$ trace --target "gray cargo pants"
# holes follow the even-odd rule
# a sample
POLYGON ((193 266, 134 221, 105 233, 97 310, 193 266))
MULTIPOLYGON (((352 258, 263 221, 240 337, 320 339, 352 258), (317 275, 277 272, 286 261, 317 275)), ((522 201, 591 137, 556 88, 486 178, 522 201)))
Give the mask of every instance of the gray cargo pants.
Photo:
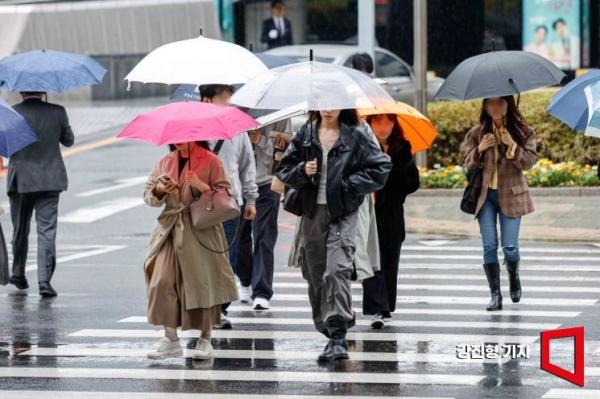
POLYGON ((299 261, 304 279, 308 282, 308 294, 312 309, 313 320, 317 330, 327 335, 333 330, 340 329, 344 331, 354 325, 355 316, 352 307, 351 279, 356 245, 355 240, 358 222, 358 212, 353 212, 331 223, 327 205, 318 205, 314 218, 303 217, 301 228, 301 245, 299 261))

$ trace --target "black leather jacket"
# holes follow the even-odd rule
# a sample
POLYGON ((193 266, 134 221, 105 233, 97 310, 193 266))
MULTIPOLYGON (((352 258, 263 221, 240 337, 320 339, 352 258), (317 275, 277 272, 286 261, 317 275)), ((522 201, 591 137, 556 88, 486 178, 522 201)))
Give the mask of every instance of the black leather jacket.
MULTIPOLYGON (((340 137, 337 143, 333 146, 328 155, 326 194, 327 202, 331 220, 335 220, 358 209, 366 195, 374 192, 382 188, 392 167, 390 159, 368 135, 361 127, 342 124, 340 128, 340 137)), ((303 214, 309 217, 313 217, 315 213, 323 151, 319 140, 316 122, 302 127, 294 137, 283 157, 276 175, 289 187, 299 190, 299 195, 303 214), (305 172, 305 166, 306 162, 317 158, 319 167, 316 175, 309 177, 305 172)))

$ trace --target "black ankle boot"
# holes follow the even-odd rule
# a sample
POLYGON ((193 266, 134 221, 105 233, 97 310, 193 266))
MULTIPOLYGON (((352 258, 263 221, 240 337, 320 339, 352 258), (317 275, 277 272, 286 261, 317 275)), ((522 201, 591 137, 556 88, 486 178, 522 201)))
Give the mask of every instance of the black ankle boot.
POLYGON ((502 298, 500 286, 500 265, 497 263, 493 263, 491 264, 485 264, 483 265, 486 275, 490 289, 491 295, 491 299, 486 309, 489 311, 493 311, 502 310, 502 298))
POLYGON ((330 344, 331 348, 331 356, 332 360, 342 360, 349 359, 349 355, 347 349, 347 342, 345 338, 338 339, 332 339, 330 344))
POLYGON ((11 276, 9 280, 9 283, 15 286, 20 290, 25 290, 29 288, 28 282, 26 278, 23 276, 24 277, 15 276, 11 276))
POLYGON ((39 292, 41 296, 45 298, 56 297, 57 293, 54 289, 49 282, 40 282, 39 285, 39 292))
POLYGON ((510 293, 511 298, 512 302, 517 303, 520 301, 522 290, 521 292, 521 287, 519 273, 519 262, 514 262, 505 260, 505 264, 509 275, 510 293))

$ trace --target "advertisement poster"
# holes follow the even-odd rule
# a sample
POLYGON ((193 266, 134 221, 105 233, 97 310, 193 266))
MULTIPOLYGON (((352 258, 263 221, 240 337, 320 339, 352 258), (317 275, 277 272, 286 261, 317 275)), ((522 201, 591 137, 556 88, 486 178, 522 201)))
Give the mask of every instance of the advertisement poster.
POLYGON ((575 69, 580 67, 581 28, 580 19, 580 0, 523 0, 523 49, 540 55, 550 60, 561 69, 575 69))

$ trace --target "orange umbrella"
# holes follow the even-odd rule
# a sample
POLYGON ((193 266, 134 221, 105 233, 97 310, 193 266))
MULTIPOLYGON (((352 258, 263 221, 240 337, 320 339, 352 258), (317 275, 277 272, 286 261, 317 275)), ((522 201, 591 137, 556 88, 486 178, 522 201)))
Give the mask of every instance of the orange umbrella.
POLYGON ((369 115, 384 114, 393 114, 397 115, 398 121, 404 133, 405 137, 411 144, 413 154, 430 148, 433 142, 438 135, 437 131, 429 119, 413 107, 405 103, 399 102, 386 104, 372 109, 359 109, 359 114, 364 117, 369 115))

